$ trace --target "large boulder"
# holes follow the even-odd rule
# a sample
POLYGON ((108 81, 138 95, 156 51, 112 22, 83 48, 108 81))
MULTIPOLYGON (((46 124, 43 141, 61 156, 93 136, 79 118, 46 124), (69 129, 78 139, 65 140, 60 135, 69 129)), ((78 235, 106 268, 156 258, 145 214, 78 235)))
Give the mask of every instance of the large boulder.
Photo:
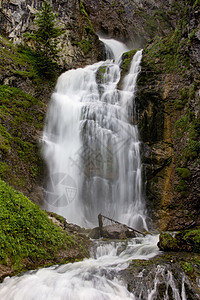
POLYGON ((100 231, 99 227, 96 227, 91 230, 89 234, 89 237, 93 239, 98 239, 102 237, 108 239, 124 239, 131 238, 135 237, 135 233, 134 231, 130 231, 125 225, 121 224, 114 224, 112 225, 105 226, 102 228, 102 232, 100 235, 100 231))
POLYGON ((133 231, 129 231, 129 229, 125 226, 121 224, 114 224, 112 225, 104 226, 102 232, 102 236, 103 238, 116 239, 124 239, 128 238, 135 237, 135 233, 133 231))

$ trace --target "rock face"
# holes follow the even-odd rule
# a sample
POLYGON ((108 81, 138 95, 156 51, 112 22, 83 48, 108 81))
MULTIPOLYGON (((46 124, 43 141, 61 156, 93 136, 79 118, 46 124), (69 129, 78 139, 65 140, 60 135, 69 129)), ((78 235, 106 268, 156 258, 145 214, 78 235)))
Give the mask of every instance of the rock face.
POLYGON ((185 229, 200 224, 199 211, 199 172, 198 153, 200 149, 199 112, 199 58, 200 54, 199 25, 198 20, 199 12, 199 5, 195 6, 188 5, 184 13, 183 6, 179 25, 173 35, 162 38, 157 37, 146 46, 143 52, 142 69, 138 79, 137 105, 139 118, 139 126, 141 138, 143 142, 143 148, 144 176, 147 180, 146 188, 147 198, 147 204, 154 220, 160 220, 156 225, 162 229, 174 230, 185 229))
POLYGON ((96 31, 112 38, 117 38, 125 42, 128 42, 136 47, 143 47, 148 38, 153 38, 156 34, 165 35, 169 33, 176 23, 176 11, 170 6, 171 2, 170 0, 165 1, 155 0, 105 0, 99 0, 95 1, 89 0, 83 0, 88 15, 96 31))
MULTIPOLYGON (((60 54, 60 63, 64 69, 80 67, 96 62, 101 56, 100 54, 103 50, 101 45, 84 8, 81 2, 77 0, 52 0, 52 6, 54 10, 58 15, 57 20, 57 24, 64 28, 65 32, 60 39, 60 43, 59 46, 62 50, 60 54)), ((26 1, 22 0, 17 0, 9 1, 1 0, 0 17, 0 22, 1 26, 0 33, 4 34, 15 43, 21 43, 23 40, 23 34, 29 31, 30 33, 34 28, 34 19, 38 10, 42 7, 42 0, 30 0, 26 1)))

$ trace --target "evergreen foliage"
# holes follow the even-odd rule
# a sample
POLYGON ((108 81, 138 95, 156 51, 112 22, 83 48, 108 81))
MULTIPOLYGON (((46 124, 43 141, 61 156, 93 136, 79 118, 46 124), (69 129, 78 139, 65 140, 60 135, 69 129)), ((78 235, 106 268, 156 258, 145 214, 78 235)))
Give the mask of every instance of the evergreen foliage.
POLYGON ((35 48, 34 54, 37 60, 36 64, 39 72, 47 78, 51 78, 57 66, 58 53, 62 50, 58 48, 59 36, 63 34, 64 29, 60 28, 55 25, 55 21, 57 16, 53 11, 53 9, 48 1, 44 0, 43 5, 36 17, 35 23, 37 28, 32 34, 27 33, 23 36, 28 40, 33 40, 35 48))

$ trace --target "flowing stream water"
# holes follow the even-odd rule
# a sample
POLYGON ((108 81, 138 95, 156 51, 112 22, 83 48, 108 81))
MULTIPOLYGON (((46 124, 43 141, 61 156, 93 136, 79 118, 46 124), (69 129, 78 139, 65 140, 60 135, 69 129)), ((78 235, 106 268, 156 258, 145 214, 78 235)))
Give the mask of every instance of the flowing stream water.
MULTIPOLYGON (((142 56, 142 50, 138 51, 133 58, 128 75, 121 81, 120 57, 122 53, 128 50, 125 45, 113 40, 103 40, 106 46, 108 59, 87 67, 69 71, 61 75, 57 83, 50 105, 43 137, 43 151, 49 173, 49 179, 46 189, 46 209, 54 211, 66 217, 67 221, 87 227, 95 226, 97 222, 97 215, 100 213, 139 229, 147 228, 146 220, 145 203, 142 193, 140 146, 137 127, 134 123, 135 111, 134 99, 136 90, 136 82, 140 69, 140 63, 142 56)), ((151 286, 144 294, 135 294, 128 291, 126 284, 120 277, 120 272, 126 268, 132 259, 148 259, 158 254, 158 236, 149 236, 139 237, 125 241, 117 241, 107 242, 99 240, 94 242, 91 251, 91 258, 80 262, 47 268, 29 272, 23 275, 5 279, 0 286, 0 300, 105 300, 146 299, 150 300, 157 299, 158 291, 157 284, 163 279, 171 287, 173 299, 185 299, 184 281, 181 296, 171 275, 161 268, 157 270, 151 286)), ((142 291, 143 285, 141 278, 141 284, 136 288, 142 291)), ((169 299, 166 289, 165 300, 169 299)), ((143 277, 142 272, 139 277, 143 277)))

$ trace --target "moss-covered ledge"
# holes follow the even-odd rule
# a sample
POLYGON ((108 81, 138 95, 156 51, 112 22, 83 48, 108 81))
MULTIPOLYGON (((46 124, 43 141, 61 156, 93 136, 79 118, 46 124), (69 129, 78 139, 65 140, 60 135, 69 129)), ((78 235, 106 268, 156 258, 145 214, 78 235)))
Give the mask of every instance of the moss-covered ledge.
POLYGON ((49 219, 47 213, 41 210, 38 206, 33 203, 21 193, 16 191, 2 180, 0 180, 0 281, 6 276, 12 276, 23 271, 25 271, 55 264, 60 264, 80 260, 89 256, 88 248, 89 246, 89 240, 84 236, 77 234, 71 234, 63 230, 49 219))
POLYGON ((161 233, 159 237, 158 247, 163 251, 182 251, 200 253, 200 228, 196 228, 196 229, 185 230, 177 232, 174 236, 172 234, 168 233, 161 233))

